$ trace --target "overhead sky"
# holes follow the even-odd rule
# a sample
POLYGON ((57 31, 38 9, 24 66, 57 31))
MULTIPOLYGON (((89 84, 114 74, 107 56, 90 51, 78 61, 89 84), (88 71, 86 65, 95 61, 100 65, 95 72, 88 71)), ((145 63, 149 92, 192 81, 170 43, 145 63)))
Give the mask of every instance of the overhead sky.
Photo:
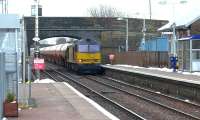
MULTIPOLYGON (((97 7, 100 5, 104 5, 112 7, 117 9, 117 10, 125 13, 132 17, 143 18, 141 17, 149 18, 149 0, 39 0, 43 8, 43 16, 65 16, 70 17, 79 16, 77 17, 85 16, 89 16, 88 9, 97 7), (139 13, 139 15, 137 14, 135 13, 139 13)), ((200 15, 200 0, 184 0, 184 1, 188 1, 185 3, 180 5, 180 1, 183 1, 183 0, 151 0, 152 12, 152 17, 153 19, 172 20, 177 18, 181 18, 186 19, 187 17, 200 15), (166 1, 165 4, 158 4, 162 1, 166 1)), ((11 13, 16 13, 22 15, 28 16, 31 15, 31 4, 34 4, 34 0, 8 0, 8 12, 11 13)))

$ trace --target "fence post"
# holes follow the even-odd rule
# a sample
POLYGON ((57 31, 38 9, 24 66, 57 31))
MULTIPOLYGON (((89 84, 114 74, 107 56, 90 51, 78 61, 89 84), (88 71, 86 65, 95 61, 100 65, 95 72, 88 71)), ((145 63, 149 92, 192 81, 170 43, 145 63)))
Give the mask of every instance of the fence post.
POLYGON ((29 94, 28 98, 28 102, 29 106, 32 104, 31 101, 31 86, 32 88, 31 83, 31 72, 30 59, 29 60, 27 65, 28 67, 28 79, 29 87, 29 91, 28 96, 29 94))
POLYGON ((5 80, 5 53, 1 53, 0 51, 0 119, 2 119, 3 115, 3 103, 5 96, 5 85, 4 87, 5 83, 4 84, 5 80))
POLYGON ((158 59, 159 67, 162 67, 162 62, 160 58, 161 51, 158 51, 158 55, 157 53, 158 59))
POLYGON ((18 87, 19 77, 20 79, 19 74, 20 74, 19 71, 20 67, 19 69, 18 58, 19 60, 18 55, 18 54, 16 51, 15 56, 15 61, 16 59, 15 63, 16 67, 15 65, 16 69, 16 80, 13 82, 15 82, 15 86, 16 98, 18 104, 19 95, 18 94, 19 92, 18 91, 18 87))

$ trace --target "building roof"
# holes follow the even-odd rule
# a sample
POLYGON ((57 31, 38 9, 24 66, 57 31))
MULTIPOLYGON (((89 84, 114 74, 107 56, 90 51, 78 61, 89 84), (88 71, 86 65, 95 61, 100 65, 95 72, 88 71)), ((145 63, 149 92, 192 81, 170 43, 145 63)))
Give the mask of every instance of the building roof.
MULTIPOLYGON (((199 15, 195 17, 189 17, 182 19, 184 18, 181 18, 177 20, 175 20, 176 28, 180 28, 185 29, 189 27, 189 26, 195 22, 200 19, 200 15, 199 15)), ((172 22, 170 22, 163 26, 158 29, 158 31, 169 31, 171 29, 174 22, 170 21, 172 22)))

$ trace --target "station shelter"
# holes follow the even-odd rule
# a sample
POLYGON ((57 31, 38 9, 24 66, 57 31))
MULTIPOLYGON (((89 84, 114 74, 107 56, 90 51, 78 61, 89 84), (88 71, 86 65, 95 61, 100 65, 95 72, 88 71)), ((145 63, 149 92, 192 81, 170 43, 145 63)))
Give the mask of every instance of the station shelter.
POLYGON ((165 35, 163 35, 159 37, 151 37, 150 39, 146 39, 145 43, 142 42, 142 39, 141 41, 139 49, 141 51, 160 51, 167 52, 169 48, 168 41, 168 37, 165 35))
POLYGON ((178 52, 177 50, 178 57, 179 69, 183 71, 197 72, 198 71, 199 73, 200 69, 200 35, 193 35, 189 37, 186 37, 178 39, 178 52))
POLYGON ((2 119, 3 115, 3 102, 5 101, 7 93, 10 92, 11 92, 17 96, 15 96, 17 99, 18 95, 18 82, 20 78, 21 70, 20 72, 21 52, 20 32, 20 20, 18 15, 12 14, 0 14, 0 119, 2 119))

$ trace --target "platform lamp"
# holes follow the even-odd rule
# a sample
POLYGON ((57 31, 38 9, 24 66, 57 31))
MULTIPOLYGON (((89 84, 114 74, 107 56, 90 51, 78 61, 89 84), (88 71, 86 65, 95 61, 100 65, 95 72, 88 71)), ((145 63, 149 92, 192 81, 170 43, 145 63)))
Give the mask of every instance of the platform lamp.
MULTIPOLYGON (((146 46, 145 48, 146 44, 146 30, 147 32, 146 23, 146 18, 144 13, 140 14, 142 13, 137 12, 133 14, 136 16, 142 15, 143 21, 142 26, 142 30, 141 31, 143 35, 142 39, 141 44, 142 45, 141 50, 146 50, 146 46)), ((151 15, 150 14, 150 16, 151 16, 151 15)))
MULTIPOLYGON (((39 31, 38 27, 39 25, 38 12, 39 4, 39 0, 34 0, 35 2, 35 35, 33 39, 34 42, 35 40, 35 58, 39 58, 39 51, 40 53, 39 48, 39 39, 40 41, 39 35, 39 31)), ((40 79, 40 71, 38 70, 36 70, 36 75, 37 79, 40 79)))

